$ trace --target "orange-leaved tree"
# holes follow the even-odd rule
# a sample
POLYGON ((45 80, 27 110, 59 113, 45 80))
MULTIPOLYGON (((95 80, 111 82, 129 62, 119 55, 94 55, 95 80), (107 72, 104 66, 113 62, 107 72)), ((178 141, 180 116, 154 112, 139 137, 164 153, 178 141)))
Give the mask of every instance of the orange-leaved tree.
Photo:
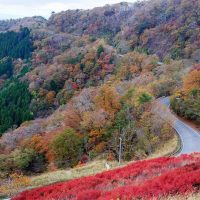
POLYGON ((102 108, 103 109, 109 114, 111 118, 114 118, 115 113, 119 110, 121 106, 120 101, 120 96, 118 92, 117 94, 116 88, 114 86, 104 85, 100 88, 100 90, 98 94, 95 98, 95 104, 96 104, 98 108, 102 108))
POLYGON ((49 163, 53 160, 53 155, 51 150, 49 144, 50 139, 48 138, 47 140, 47 136, 39 134, 36 134, 34 135, 30 138, 25 140, 22 145, 23 147, 32 149, 36 152, 42 155, 47 159, 49 163))
POLYGON ((191 71, 189 71, 191 72, 187 74, 183 81, 183 90, 187 93, 193 90, 198 89, 199 91, 200 87, 200 63, 199 65, 195 65, 191 71))

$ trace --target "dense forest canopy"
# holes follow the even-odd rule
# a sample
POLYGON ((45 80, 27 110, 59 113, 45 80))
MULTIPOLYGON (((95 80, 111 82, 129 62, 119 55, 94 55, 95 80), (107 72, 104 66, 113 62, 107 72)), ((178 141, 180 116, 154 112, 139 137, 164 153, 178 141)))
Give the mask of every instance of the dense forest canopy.
MULTIPOLYGON (((18 32, 11 31, 5 32, 0 33, 0 75, 1 79, 0 98, 0 134, 4 133, 8 129, 13 127, 17 127, 24 121, 32 119, 32 115, 29 109, 29 105, 31 101, 31 95, 28 90, 28 85, 15 78, 16 72, 16 59, 20 58, 21 59, 27 59, 31 58, 31 53, 33 50, 33 43, 30 36, 30 30, 27 28, 22 28, 21 26, 18 32)), ((22 73, 25 74, 27 69, 24 71, 25 67, 22 66, 21 74, 19 74, 20 77, 22 73)))
POLYGON ((23 83, 16 79, 17 80, 12 80, 5 84, 4 88, 0 91, 0 134, 4 133, 8 128, 17 127, 23 122, 32 119, 32 114, 29 109, 29 105, 31 101, 31 95, 29 92, 25 83, 23 83))
POLYGON ((1 60, 0 61, 0 76, 6 74, 9 79, 10 75, 11 77, 13 73, 13 66, 12 59, 9 57, 7 57, 1 60))
POLYGON ((33 52, 33 47, 32 42, 30 38, 30 32, 28 28, 21 28, 19 32, 9 31, 10 32, 0 33, 0 59, 4 58, 5 57, 19 58, 23 59, 27 59, 30 57, 32 50, 33 52))

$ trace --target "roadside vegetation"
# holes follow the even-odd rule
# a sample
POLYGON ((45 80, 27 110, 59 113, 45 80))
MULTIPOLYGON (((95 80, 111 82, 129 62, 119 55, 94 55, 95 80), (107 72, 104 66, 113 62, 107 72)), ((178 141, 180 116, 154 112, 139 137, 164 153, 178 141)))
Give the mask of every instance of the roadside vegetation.
POLYGON ((171 100, 171 105, 174 111, 180 116, 197 122, 198 123, 200 123, 200 65, 194 65, 193 68, 192 67, 190 71, 183 79, 183 85, 181 89, 176 92, 173 96, 171 100))

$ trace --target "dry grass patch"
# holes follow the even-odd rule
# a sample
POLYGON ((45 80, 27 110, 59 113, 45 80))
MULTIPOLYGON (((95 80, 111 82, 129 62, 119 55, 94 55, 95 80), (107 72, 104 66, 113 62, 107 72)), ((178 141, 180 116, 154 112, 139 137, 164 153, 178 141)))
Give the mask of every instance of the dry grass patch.
MULTIPOLYGON (((105 160, 98 160, 91 162, 86 164, 86 165, 78 167, 72 169, 64 170, 57 170, 59 171, 45 173, 41 175, 35 176, 31 178, 31 188, 47 185, 57 182, 60 182, 69 180, 82 177, 96 174, 106 170, 105 165, 105 160)), ((111 165, 111 169, 113 169, 119 167, 118 162, 114 161, 108 163, 111 165)), ((125 165, 126 163, 122 164, 125 165)))
MULTIPOLYGON (((106 170, 105 164, 106 160, 95 160, 84 165, 76 167, 72 169, 58 170, 57 171, 44 173, 40 175, 29 177, 29 184, 25 185, 22 186, 24 187, 18 187, 17 191, 15 187, 9 187, 8 190, 1 191, 1 187, 0 190, 0 199, 2 199, 7 196, 8 197, 12 196, 16 194, 20 191, 36 188, 42 186, 49 185, 58 182, 66 181, 82 177, 96 174, 102 172, 106 170)), ((111 169, 116 169, 114 168, 121 167, 122 167, 128 163, 125 162, 120 166, 119 165, 117 161, 111 161, 113 162, 109 162, 111 169)))
POLYGON ((179 197, 179 195, 165 198, 161 199, 162 200, 200 200, 200 192, 198 193, 194 193, 183 196, 180 195, 179 197))
POLYGON ((165 143, 152 154, 147 158, 153 158, 162 157, 168 155, 172 155, 181 148, 180 145, 179 138, 176 133, 175 135, 174 133, 174 137, 173 138, 169 140, 165 143))

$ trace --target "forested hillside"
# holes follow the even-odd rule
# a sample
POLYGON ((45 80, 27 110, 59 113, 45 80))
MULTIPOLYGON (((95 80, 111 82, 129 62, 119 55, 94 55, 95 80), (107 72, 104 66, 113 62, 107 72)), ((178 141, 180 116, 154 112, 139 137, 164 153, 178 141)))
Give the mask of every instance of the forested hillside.
POLYGON ((170 125, 154 112, 155 100, 162 96, 172 96, 172 108, 181 116, 195 120, 199 123, 199 86, 200 26, 200 0, 150 0, 138 2, 134 4, 122 3, 89 10, 70 10, 59 13, 54 13, 47 21, 41 17, 26 18, 18 20, 0 21, 0 93, 0 160, 0 179, 6 179, 11 174, 17 171, 27 174, 36 173, 74 166, 104 155, 108 160, 118 159, 119 153, 119 138, 122 138, 122 159, 128 161, 146 158, 175 137, 174 131, 170 125))
POLYGON ((172 107, 177 114, 181 116, 192 120, 198 122, 196 123, 200 123, 200 76, 200 65, 194 65, 191 69, 189 73, 183 78, 183 85, 174 95, 171 101, 172 105, 172 107))
POLYGON ((28 28, 20 28, 19 32, 10 31, 4 33, 0 33, 0 79, 2 83, 0 94, 0 108, 1 106, 0 115, 0 134, 4 133, 8 129, 13 127, 17 127, 23 122, 32 119, 31 111, 30 113, 29 109, 29 105, 31 101, 31 95, 28 90, 27 84, 20 82, 15 76, 14 71, 16 70, 14 64, 16 59, 20 59, 27 60, 31 58, 31 54, 33 50, 33 45, 30 36, 30 32, 28 28))
POLYGON ((27 85, 17 80, 12 80, 10 81, 4 85, 3 89, 0 90, 0 105, 1 109, 0 114, 0 133, 4 133, 8 128, 12 128, 13 126, 17 127, 23 122, 32 119, 32 115, 29 109, 29 104, 31 101, 31 95, 27 89, 27 85))
POLYGON ((13 31, 19 31, 21 27, 26 27, 30 29, 34 28, 35 29, 40 28, 44 28, 45 26, 46 19, 40 16, 35 16, 33 17, 27 17, 20 19, 14 19, 4 20, 0 20, 0 32, 13 31))
POLYGON ((115 46, 118 51, 123 53, 135 49, 139 49, 142 51, 149 53, 156 53, 160 58, 171 57, 175 59, 184 57, 189 58, 196 49, 198 49, 199 43, 199 27, 200 23, 199 0, 194 0, 190 1, 184 0, 154 0, 152 1, 142 1, 134 4, 123 3, 112 6, 108 6, 101 8, 97 8, 90 11, 85 11, 79 10, 62 12, 51 16, 47 24, 49 28, 58 32, 70 33, 78 35, 91 35, 95 37, 101 37, 106 38, 109 43, 115 46))
POLYGON ((4 58, 5 57, 19 58, 24 59, 28 59, 30 56, 30 54, 33 50, 32 43, 29 36, 30 34, 30 32, 28 28, 24 28, 17 32, 12 32, 0 33, 0 48, 1 50, 0 55, 0 59, 4 58))

